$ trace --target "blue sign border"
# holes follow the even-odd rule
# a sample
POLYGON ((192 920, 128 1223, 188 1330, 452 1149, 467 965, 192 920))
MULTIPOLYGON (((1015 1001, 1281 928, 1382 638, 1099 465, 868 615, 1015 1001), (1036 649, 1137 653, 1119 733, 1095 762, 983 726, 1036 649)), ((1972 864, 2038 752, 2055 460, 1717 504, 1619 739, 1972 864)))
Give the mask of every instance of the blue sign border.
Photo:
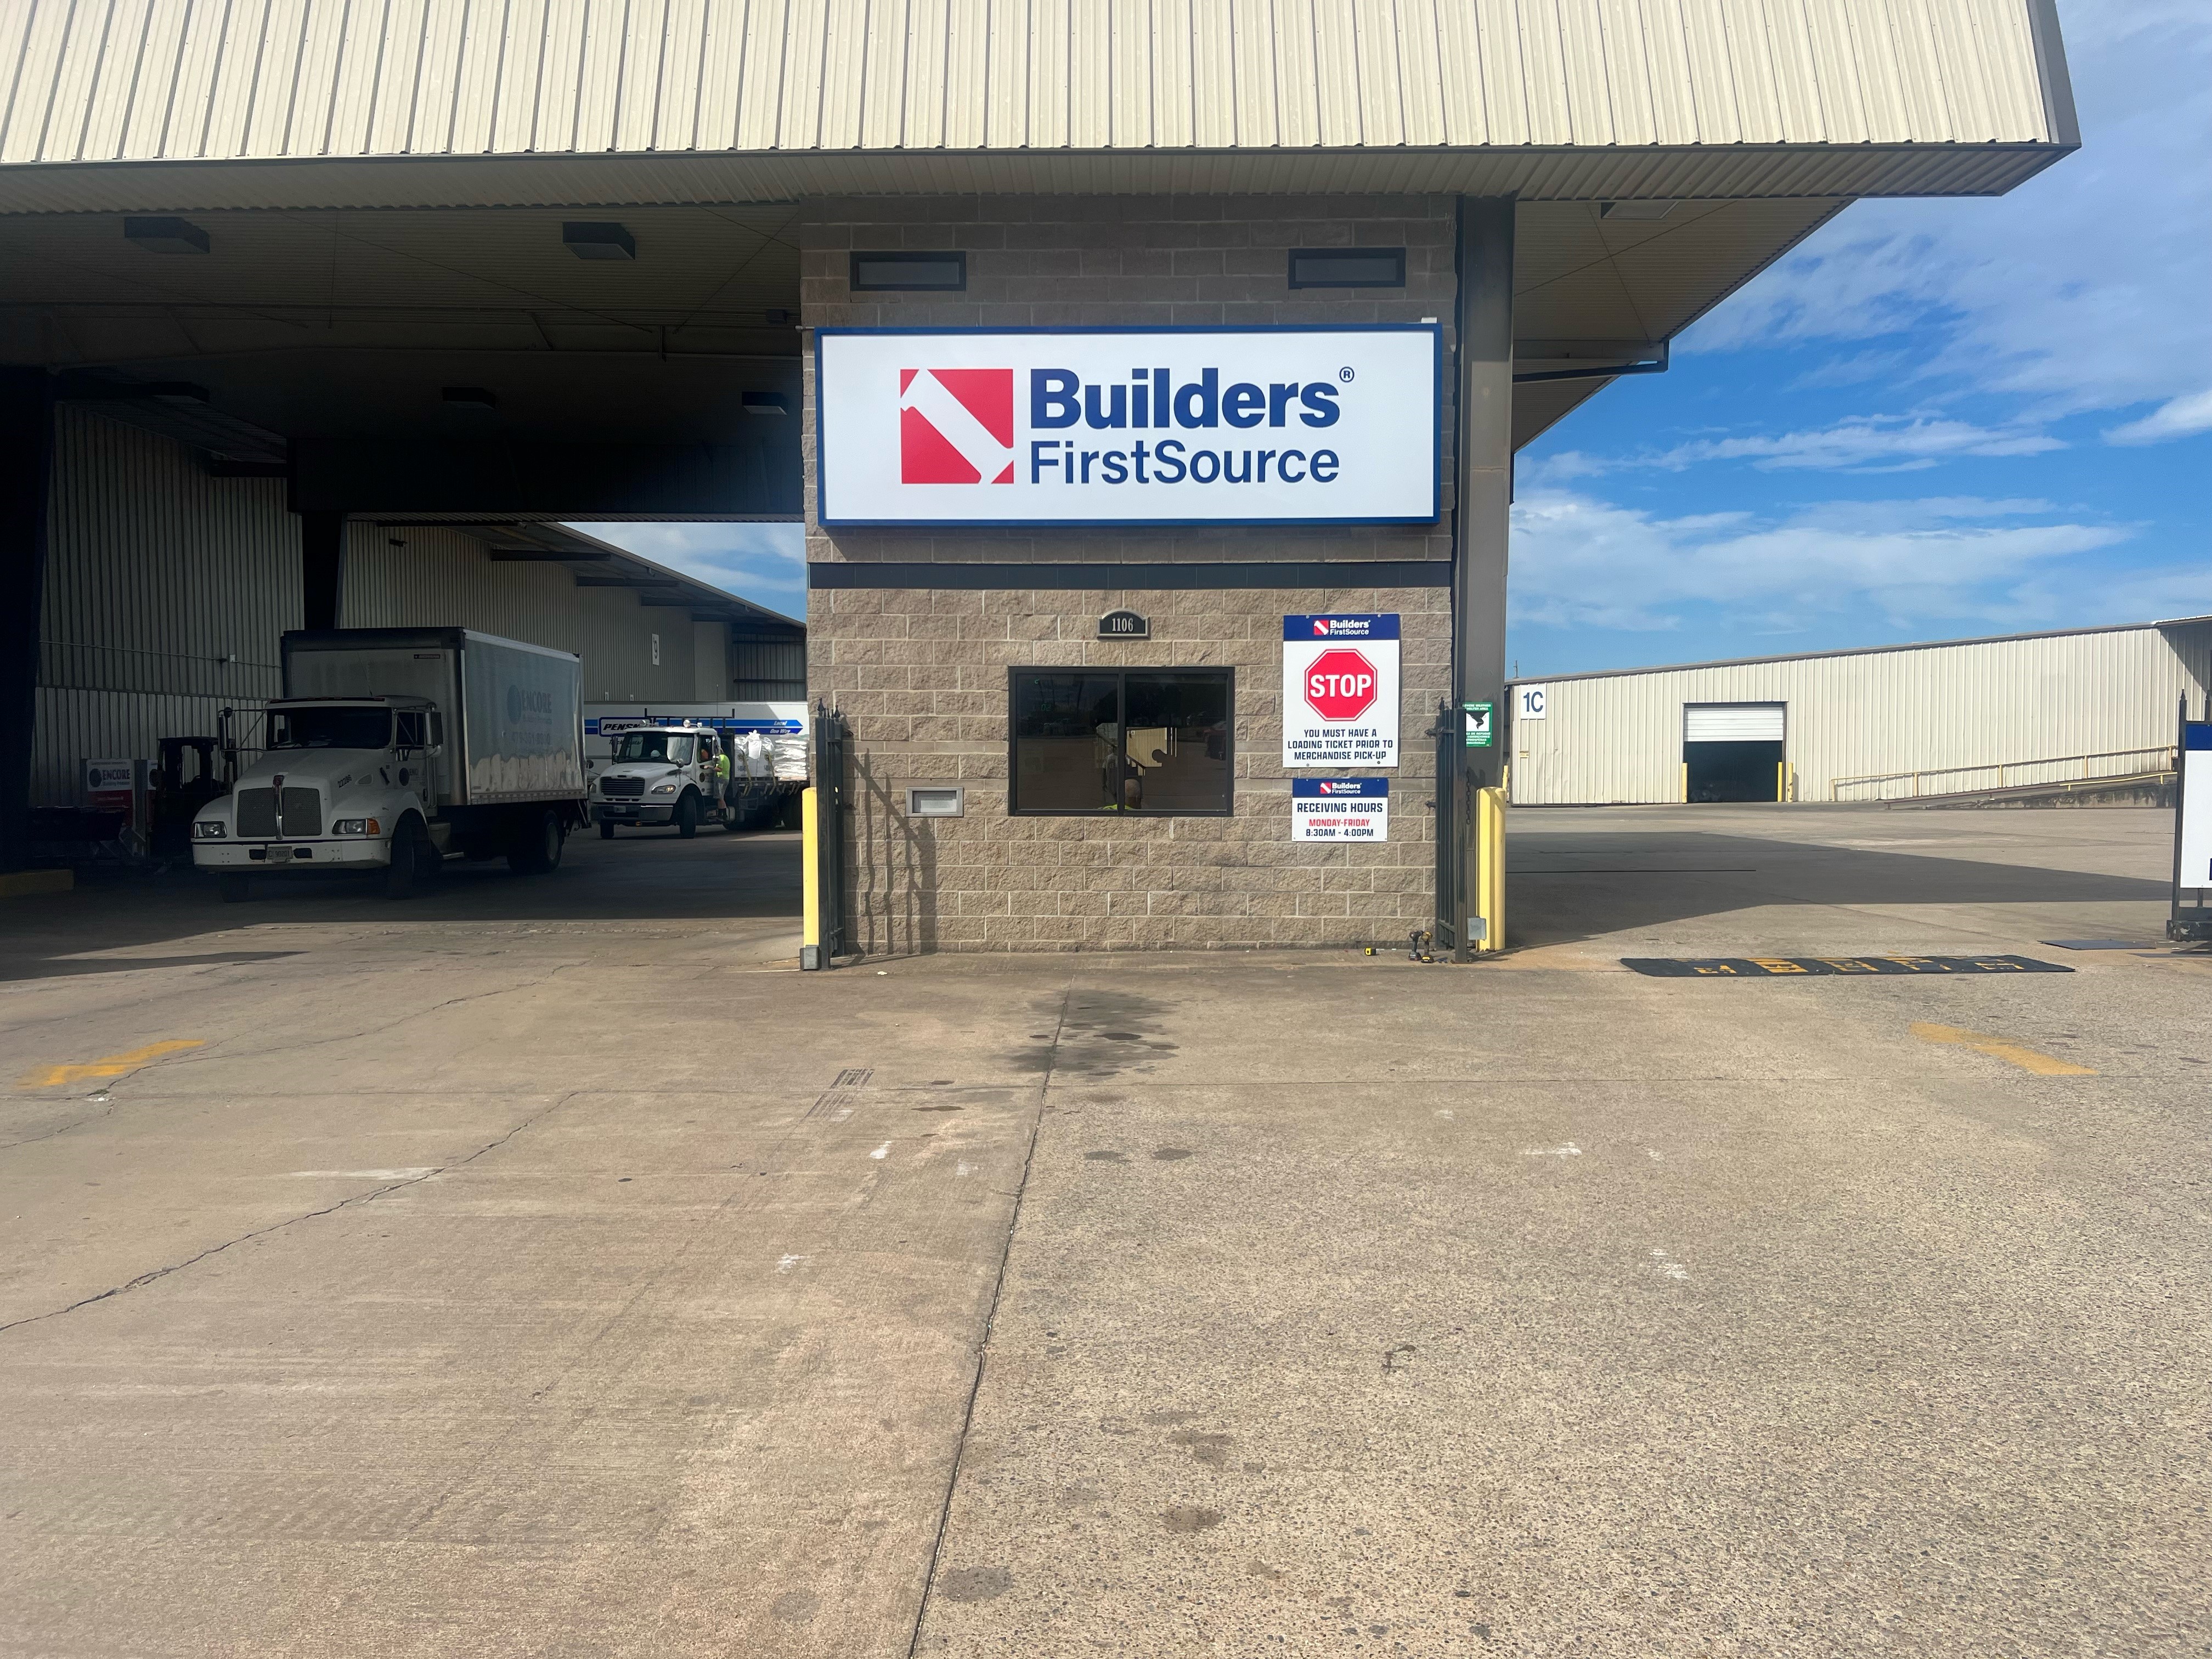
POLYGON ((1316 525, 1340 526, 1434 525, 1441 520, 1442 426, 1443 373, 1443 325, 1439 323, 1372 323, 1369 324, 1058 327, 818 327, 815 329, 816 522, 823 529, 990 529, 1190 528, 1316 525), (998 519, 975 520, 838 518, 830 514, 827 497, 826 444, 823 422, 823 339, 835 336, 938 337, 968 335, 1086 337, 1133 335, 1336 334, 1365 332, 1428 333, 1432 340, 1432 408, 1436 420, 1431 479, 1431 507, 1425 516, 1360 517, 1294 516, 1256 518, 1069 520, 998 519))

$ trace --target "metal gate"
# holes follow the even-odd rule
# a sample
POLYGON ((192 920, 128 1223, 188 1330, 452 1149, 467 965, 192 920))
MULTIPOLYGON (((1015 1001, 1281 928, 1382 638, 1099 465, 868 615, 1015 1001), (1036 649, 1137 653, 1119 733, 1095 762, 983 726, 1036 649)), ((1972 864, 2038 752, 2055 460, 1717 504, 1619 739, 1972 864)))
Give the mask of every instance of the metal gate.
POLYGON ((1458 892, 1460 827, 1466 766, 1461 712, 1450 702, 1439 703, 1431 732, 1436 743, 1435 805, 1435 891, 1437 900, 1433 947, 1448 951, 1456 947, 1464 896, 1458 892))
POLYGON ((848 728, 841 714, 817 702, 813 719, 813 748, 805 818, 805 923, 802 937, 801 967, 806 969, 828 968, 839 955, 848 954, 846 827, 848 728))

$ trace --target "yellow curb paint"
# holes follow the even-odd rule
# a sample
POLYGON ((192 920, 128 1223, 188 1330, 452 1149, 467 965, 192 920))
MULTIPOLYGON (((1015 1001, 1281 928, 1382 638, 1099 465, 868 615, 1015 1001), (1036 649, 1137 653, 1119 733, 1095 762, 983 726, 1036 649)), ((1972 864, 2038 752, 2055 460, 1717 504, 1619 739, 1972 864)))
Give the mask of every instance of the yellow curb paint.
POLYGON ((1966 1047, 2041 1076, 2074 1076, 2095 1075, 2094 1069, 2076 1065, 1993 1036, 1946 1025, 1915 1022, 1910 1029, 1912 1035, 1924 1041, 1966 1047))
POLYGON ((54 1087, 90 1079, 118 1077, 169 1054, 204 1046, 204 1040, 165 1040, 131 1051, 80 1064, 62 1064, 37 1068, 23 1076, 18 1086, 31 1087, 54 1087))
POLYGON ((68 869, 53 869, 12 872, 0 874, 0 898, 16 897, 73 890, 74 883, 73 872, 68 869))

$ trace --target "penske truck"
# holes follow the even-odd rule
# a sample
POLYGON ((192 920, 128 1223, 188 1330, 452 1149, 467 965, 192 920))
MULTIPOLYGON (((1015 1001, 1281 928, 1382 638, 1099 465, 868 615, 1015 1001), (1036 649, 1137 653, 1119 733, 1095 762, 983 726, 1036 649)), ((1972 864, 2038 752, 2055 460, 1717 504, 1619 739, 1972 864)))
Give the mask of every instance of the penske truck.
POLYGON ((452 858, 505 858, 520 874, 557 868, 568 832, 587 822, 579 658, 568 653, 457 628, 295 630, 282 636, 282 697, 267 707, 264 752, 241 771, 233 792, 201 806, 191 824, 194 866, 216 876, 225 901, 246 900, 263 877, 354 872, 378 876, 388 897, 407 898, 452 858))
POLYGON ((678 705, 673 707, 592 705, 584 711, 590 812, 603 837, 612 838, 618 827, 673 828, 680 836, 691 837, 702 825, 717 824, 728 830, 795 828, 799 800, 808 781, 806 707, 803 702, 678 705), (722 781, 717 761, 728 763, 727 784, 722 781))

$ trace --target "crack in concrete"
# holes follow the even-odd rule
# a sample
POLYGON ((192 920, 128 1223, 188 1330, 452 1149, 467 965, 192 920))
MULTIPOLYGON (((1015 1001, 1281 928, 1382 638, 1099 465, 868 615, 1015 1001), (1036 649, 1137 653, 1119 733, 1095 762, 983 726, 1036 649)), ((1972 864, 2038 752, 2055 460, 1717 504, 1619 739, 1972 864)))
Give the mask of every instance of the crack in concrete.
POLYGON ((0 1151, 11 1150, 60 1136, 84 1125, 98 1121, 112 1115, 117 1103, 110 1100, 98 1111, 81 1116, 39 1134, 27 1135, 18 1139, 0 1143, 0 1151))
POLYGON ((144 1273, 131 1280, 66 1305, 0 1324, 0 1334, 51 1320, 124 1294, 183 1271, 239 1245, 350 1207, 372 1202, 389 1194, 465 1167, 499 1147, 574 1097, 568 1092, 462 1158, 403 1180, 387 1182, 365 1194, 358 1194, 318 1209, 303 1212, 206 1248, 181 1261, 144 1273))
POLYGON ((997 1272, 976 1350, 975 1372, 964 1406, 908 1648, 908 1659, 915 1659, 932 1596, 987 1364, 988 1350, 1002 1294, 1058 1054, 1067 1026, 1073 989, 1072 984, 1063 991, 1057 1022, 1045 1056, 1019 1180, 1014 1191, 997 1272))

